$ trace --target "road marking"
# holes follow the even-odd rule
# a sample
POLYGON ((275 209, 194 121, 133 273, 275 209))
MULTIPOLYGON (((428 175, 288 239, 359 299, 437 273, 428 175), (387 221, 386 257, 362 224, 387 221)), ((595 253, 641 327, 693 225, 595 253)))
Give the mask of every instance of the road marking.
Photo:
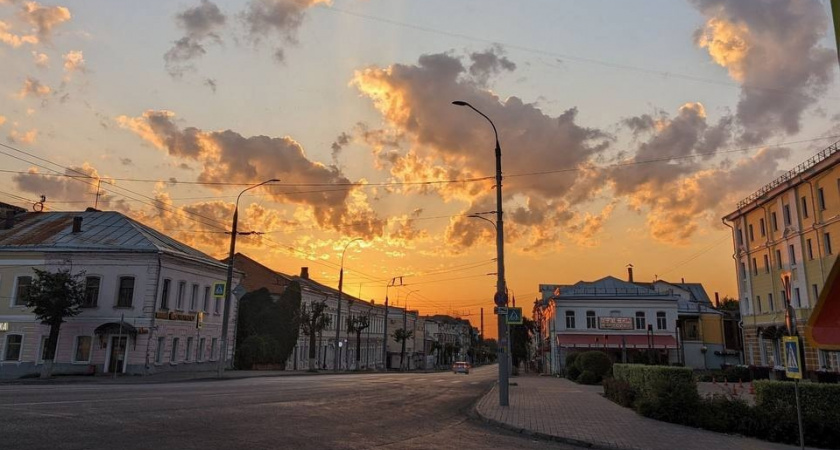
POLYGON ((475 381, 470 383, 472 385, 480 384, 478 383, 480 382, 475 381))
POLYGON ((461 380, 454 380, 456 381, 452 381, 451 384, 457 384, 461 383, 461 380))
POLYGON ((444 379, 438 379, 431 382, 436 383, 437 383, 445 381, 444 379))

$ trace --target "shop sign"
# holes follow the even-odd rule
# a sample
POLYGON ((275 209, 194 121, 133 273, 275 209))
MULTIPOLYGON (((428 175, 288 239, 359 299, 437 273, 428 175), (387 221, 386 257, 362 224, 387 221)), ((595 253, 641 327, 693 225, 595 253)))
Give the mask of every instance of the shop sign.
POLYGON ((633 317, 599 317, 599 328, 609 330, 630 330, 634 329, 633 324, 633 317))
POLYGON ((181 313, 173 311, 159 311, 154 314, 156 319, 170 320, 187 321, 192 321, 196 320, 196 314, 189 314, 181 313))
POLYGON ((8 331, 8 322, 0 322, 0 331, 8 331))

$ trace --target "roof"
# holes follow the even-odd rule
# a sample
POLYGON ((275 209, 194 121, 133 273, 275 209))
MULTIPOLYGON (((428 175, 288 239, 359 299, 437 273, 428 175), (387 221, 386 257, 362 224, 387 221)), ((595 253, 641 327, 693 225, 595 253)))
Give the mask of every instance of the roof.
POLYGON ((121 252, 162 253, 190 259, 217 266, 225 266, 208 255, 116 211, 86 211, 84 212, 44 212, 24 214, 12 229, 0 230, 0 252, 28 251, 59 252, 121 252), (81 231, 76 233, 72 231, 74 218, 82 217, 81 231))
POLYGON ((656 282, 651 284, 651 286, 657 283, 662 283, 679 288, 689 293, 690 299, 685 300, 681 297, 678 301, 678 308, 679 312, 696 313, 721 313, 714 306, 701 283, 673 283, 662 280, 656 282))
POLYGON ((634 299, 646 298, 665 299, 669 299, 673 297, 669 294, 657 292, 652 289, 618 279, 612 276, 608 276, 592 282, 580 281, 573 285, 559 288, 559 295, 556 294, 552 297, 556 299, 577 298, 597 299, 604 298, 609 298, 609 299, 630 297, 634 299))
MULTIPOLYGON (((312 278, 297 276, 292 276, 291 279, 300 283, 302 291, 307 291, 325 294, 338 297, 339 291, 336 289, 325 285, 311 279, 312 278)), ((342 292, 341 295, 344 300, 356 302, 365 303, 375 307, 384 307, 384 305, 377 304, 367 300, 363 300, 348 294, 347 292, 342 292)))
MULTIPOLYGON (((264 265, 242 253, 236 253, 234 264, 237 270, 243 271, 244 276, 241 283, 248 291, 255 291, 261 288, 266 288, 271 294, 281 294, 292 281, 292 277, 272 269, 264 265)), ((221 261, 227 263, 227 257, 221 261)))

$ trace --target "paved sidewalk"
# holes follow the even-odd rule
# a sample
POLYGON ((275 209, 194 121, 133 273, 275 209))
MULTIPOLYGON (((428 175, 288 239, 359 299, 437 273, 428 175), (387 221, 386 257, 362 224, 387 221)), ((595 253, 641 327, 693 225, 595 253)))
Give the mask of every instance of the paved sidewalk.
POLYGON ((537 437, 589 447, 609 449, 671 450, 676 448, 687 450, 731 449, 735 450, 782 449, 798 449, 796 447, 762 441, 751 438, 729 435, 658 421, 640 416, 630 409, 617 405, 602 396, 602 387, 578 385, 566 379, 525 375, 510 379, 518 386, 510 386, 509 407, 498 406, 499 395, 496 386, 477 403, 476 412, 486 421, 505 428, 537 437))

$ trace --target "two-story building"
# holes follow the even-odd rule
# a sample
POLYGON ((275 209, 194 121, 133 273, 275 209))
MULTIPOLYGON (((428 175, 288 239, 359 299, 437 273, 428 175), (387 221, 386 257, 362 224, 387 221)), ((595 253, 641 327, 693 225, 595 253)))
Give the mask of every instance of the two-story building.
MULTIPOLYGON (((800 335, 804 335, 805 327, 840 249, 840 147, 835 143, 764 186, 737 204, 737 209, 723 218, 724 223, 732 229, 734 272, 737 277, 746 357, 747 364, 766 366, 783 366, 781 337, 786 334, 786 311, 788 302, 792 305, 800 335), (782 275, 790 275, 790 299, 782 279, 782 275)), ((804 341, 805 366, 807 370, 838 370, 838 352, 819 350, 804 341)))
MULTIPOLYGON (((215 368, 220 357, 223 299, 212 291, 214 285, 223 284, 226 277, 226 266, 213 258, 119 213, 89 210, 84 212, 45 212, 18 214, 0 230, 0 378, 11 378, 37 373, 43 361, 44 347, 50 329, 36 320, 30 308, 25 307, 24 296, 35 275, 33 268, 51 271, 66 269, 83 277, 86 296, 80 315, 66 319, 61 328, 52 373, 114 373, 149 374, 162 371, 207 370, 215 368)), ((236 311, 231 309, 228 341, 233 337, 236 311)), ((233 350, 233 345, 228 345, 228 361, 233 350)))
POLYGON ((540 321, 538 328, 545 337, 539 340, 550 345, 550 351, 543 358, 543 369, 551 373, 558 373, 564 368, 566 356, 571 353, 589 350, 599 350, 611 355, 614 360, 632 362, 652 359, 661 362, 679 362, 677 341, 678 297, 670 292, 659 292, 649 288, 609 276, 592 282, 580 281, 571 285, 543 284, 539 286, 542 298, 537 304, 535 318, 540 321))

